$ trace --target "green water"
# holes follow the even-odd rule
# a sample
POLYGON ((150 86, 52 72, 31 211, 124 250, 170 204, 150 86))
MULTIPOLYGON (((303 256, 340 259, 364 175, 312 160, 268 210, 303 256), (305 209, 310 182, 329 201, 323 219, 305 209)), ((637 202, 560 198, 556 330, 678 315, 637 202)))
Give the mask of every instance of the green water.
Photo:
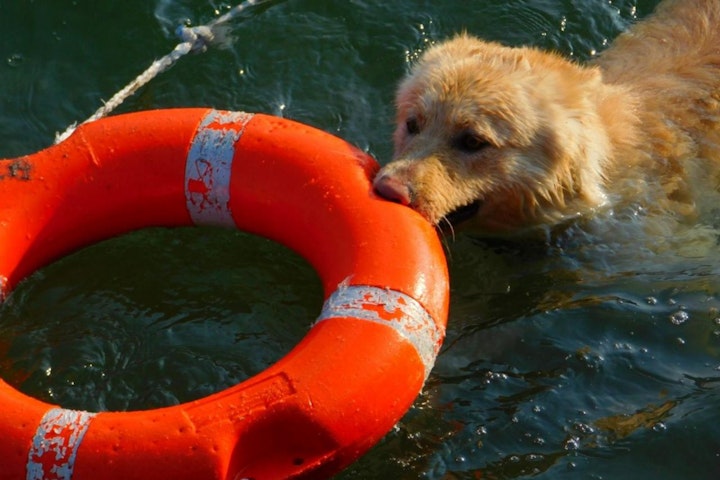
MULTIPOLYGON (((486 242, 463 235, 446 239, 453 286, 447 340, 424 391, 411 410, 377 447, 339 477, 345 479, 476 479, 480 478, 711 479, 720 477, 720 260, 713 224, 649 238, 642 234, 642 209, 636 208, 574 227, 548 246, 486 242)), ((95 410, 151 408, 197 398, 236 383, 270 365, 298 341, 319 311, 322 293, 314 272, 300 259, 276 244, 240 233, 208 229, 152 229, 100 244, 46 267, 20 286, 0 309, 0 375, 21 390, 64 407, 95 410)), ((253 11, 234 24, 231 37, 219 48, 184 59, 123 105, 121 112, 185 105, 274 113, 314 125, 357 144, 385 163, 391 152, 393 88, 409 63, 428 43, 463 30, 510 44, 534 44, 585 60, 601 49, 622 29, 651 10, 658 1, 392 1, 276 1, 271 8, 253 11)), ((0 157, 11 157, 45 148, 68 124, 87 117, 118 89, 177 43, 172 31, 178 23, 203 24, 231 4, 204 0, 130 0, 121 2, 0 0, 0 157)))

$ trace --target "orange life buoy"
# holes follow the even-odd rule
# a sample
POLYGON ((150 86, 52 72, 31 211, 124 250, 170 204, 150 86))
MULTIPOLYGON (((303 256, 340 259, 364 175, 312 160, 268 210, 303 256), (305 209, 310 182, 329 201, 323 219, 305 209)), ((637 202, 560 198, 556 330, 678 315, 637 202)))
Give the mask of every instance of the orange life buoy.
POLYGON ((271 116, 200 109, 176 109, 120 115, 81 126, 67 141, 32 155, 0 161, 0 299, 35 269, 77 248, 125 232, 151 226, 220 225, 256 233, 285 244, 305 257, 320 274, 326 298, 321 314, 302 341, 276 364, 246 381, 208 397, 175 406, 143 411, 97 413, 65 409, 28 397, 0 380, 0 479, 222 479, 325 478, 351 463, 381 438, 407 410, 422 387, 443 339, 448 306, 448 277, 443 251, 433 227, 411 209, 376 198, 369 183, 378 166, 372 158, 334 136, 301 124, 271 116))

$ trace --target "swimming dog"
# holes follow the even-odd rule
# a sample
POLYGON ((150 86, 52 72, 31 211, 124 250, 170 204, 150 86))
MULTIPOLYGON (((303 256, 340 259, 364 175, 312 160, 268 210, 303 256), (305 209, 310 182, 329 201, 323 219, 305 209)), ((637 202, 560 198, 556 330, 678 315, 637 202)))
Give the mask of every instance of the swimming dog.
POLYGON ((619 36, 598 58, 586 65, 531 47, 509 47, 463 34, 429 48, 401 82, 396 94, 396 128, 394 134, 394 158, 375 176, 374 189, 381 197, 412 207, 435 225, 466 223, 479 232, 494 235, 521 232, 541 226, 551 226, 610 207, 629 202, 642 202, 646 209, 682 217, 696 216, 701 180, 717 191, 720 184, 720 0, 665 0, 650 16, 619 36))

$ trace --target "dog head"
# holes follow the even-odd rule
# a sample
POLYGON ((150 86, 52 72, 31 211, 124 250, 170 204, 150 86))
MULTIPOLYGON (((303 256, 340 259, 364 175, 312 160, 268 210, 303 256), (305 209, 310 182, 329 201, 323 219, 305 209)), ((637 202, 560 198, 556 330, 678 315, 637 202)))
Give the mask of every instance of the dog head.
POLYGON ((555 55, 528 48, 511 48, 462 35, 428 50, 401 83, 397 93, 397 124, 394 136, 394 159, 380 170, 374 181, 375 192, 387 199, 411 206, 435 225, 467 221, 485 233, 506 233, 545 223, 554 223, 575 215, 582 204, 593 207, 604 202, 603 168, 612 148, 597 110, 597 96, 601 94, 602 81, 599 70, 581 67, 555 55))

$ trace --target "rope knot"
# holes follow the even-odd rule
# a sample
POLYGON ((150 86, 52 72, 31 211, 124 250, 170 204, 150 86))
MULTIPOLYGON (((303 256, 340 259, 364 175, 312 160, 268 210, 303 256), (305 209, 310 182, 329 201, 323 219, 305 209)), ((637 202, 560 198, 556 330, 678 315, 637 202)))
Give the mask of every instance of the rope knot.
POLYGON ((211 28, 207 26, 187 27, 183 25, 180 25, 176 32, 183 42, 191 44, 190 51, 194 53, 205 53, 215 37, 211 28))

